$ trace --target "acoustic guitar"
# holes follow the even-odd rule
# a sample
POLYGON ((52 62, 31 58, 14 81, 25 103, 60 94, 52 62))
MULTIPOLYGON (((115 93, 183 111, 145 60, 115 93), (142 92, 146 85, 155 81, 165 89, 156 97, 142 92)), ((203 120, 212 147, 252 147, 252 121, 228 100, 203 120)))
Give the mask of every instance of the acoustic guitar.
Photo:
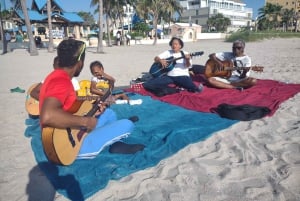
MULTIPOLYGON (((25 108, 27 112, 30 116, 39 116, 39 101, 34 98, 30 96, 31 91, 40 83, 36 83, 32 85, 31 85, 27 91, 27 93, 25 103, 25 108)), ((95 100, 99 98, 99 96, 77 96, 77 100, 82 101, 91 101, 95 100)))
POLYGON ((207 78, 214 77, 218 77, 229 78, 234 70, 252 70, 256 72, 262 72, 264 67, 260 66, 242 67, 238 67, 234 66, 233 62, 229 60, 223 61, 220 62, 224 65, 222 66, 221 66, 215 61, 211 59, 210 59, 206 62, 205 67, 205 73, 204 73, 207 78))
POLYGON ((25 108, 28 114, 32 116, 39 116, 39 101, 30 96, 31 91, 40 83, 36 83, 32 85, 31 85, 27 91, 27 93, 25 103, 25 108))
MULTIPOLYGON (((167 66, 163 68, 160 62, 154 62, 151 66, 149 72, 153 77, 159 77, 164 75, 173 69, 176 63, 176 59, 177 60, 181 59, 185 57, 185 55, 182 56, 177 58, 174 58, 173 56, 166 59, 168 64, 167 66)), ((198 52, 190 53, 190 55, 191 57, 200 56, 204 54, 204 53, 205 52, 202 51, 198 52)))
MULTIPOLYGON (((63 129, 54 128, 50 127, 45 127, 42 131, 42 142, 45 154, 50 161, 56 164, 61 165, 69 165, 73 163, 77 156, 80 150, 80 148, 84 139, 88 133, 86 128, 74 129, 69 128, 63 129)), ((79 105, 80 106, 75 114, 81 116, 92 116, 96 113, 99 108, 98 104, 105 101, 109 96, 111 94, 111 90, 107 90, 105 94, 93 104, 89 101, 85 101, 81 104, 76 103, 75 107, 79 105), (91 110, 87 110, 88 107, 91 110)))

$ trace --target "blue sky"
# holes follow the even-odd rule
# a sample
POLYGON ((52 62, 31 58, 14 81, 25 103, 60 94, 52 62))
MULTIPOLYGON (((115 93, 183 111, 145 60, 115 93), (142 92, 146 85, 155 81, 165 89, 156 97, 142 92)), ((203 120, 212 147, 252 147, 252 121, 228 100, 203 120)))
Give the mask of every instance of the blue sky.
POLYGON ((246 7, 254 9, 253 10, 253 18, 254 20, 256 16, 257 18, 258 13, 258 9, 262 7, 264 7, 265 3, 265 0, 242 0, 246 5, 246 7))
MULTIPOLYGON (((73 11, 75 12, 84 11, 94 13, 92 12, 96 9, 90 7, 90 0, 60 0, 61 3, 63 8, 66 10, 64 11, 73 12, 73 11)), ((243 0, 246 4, 248 8, 253 8, 253 19, 254 17, 254 20, 258 13, 258 9, 264 6, 265 2, 265 0, 243 0)), ((8 2, 10 2, 9 0, 5 0, 6 2, 6 6, 9 7, 12 5, 8 2)), ((27 0, 27 4, 29 5, 30 8, 32 0, 27 0)))

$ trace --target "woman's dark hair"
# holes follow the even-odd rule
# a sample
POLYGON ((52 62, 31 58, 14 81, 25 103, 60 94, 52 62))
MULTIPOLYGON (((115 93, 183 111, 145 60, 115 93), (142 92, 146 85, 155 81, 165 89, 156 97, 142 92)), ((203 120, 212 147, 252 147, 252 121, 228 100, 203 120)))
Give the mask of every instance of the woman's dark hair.
POLYGON ((92 74, 92 68, 96 66, 99 66, 100 68, 104 68, 101 62, 99 61, 95 61, 91 63, 90 66, 90 70, 92 74))
POLYGON ((174 40, 178 40, 181 46, 182 49, 184 47, 184 43, 183 42, 180 38, 176 37, 172 37, 169 43, 169 47, 170 45, 171 47, 174 40))
POLYGON ((57 49, 58 63, 59 67, 73 67, 79 60, 84 61, 85 57, 85 49, 86 47, 84 42, 82 41, 71 39, 66 39, 68 40, 64 40, 58 45, 57 49))

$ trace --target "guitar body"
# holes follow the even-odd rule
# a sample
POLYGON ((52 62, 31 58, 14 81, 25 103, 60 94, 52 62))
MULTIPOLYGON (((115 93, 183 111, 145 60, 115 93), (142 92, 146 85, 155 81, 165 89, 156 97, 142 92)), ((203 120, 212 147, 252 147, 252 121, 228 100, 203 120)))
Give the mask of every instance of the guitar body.
POLYGON ((212 77, 218 77, 229 78, 231 75, 232 70, 227 70, 225 69, 232 68, 233 68, 233 64, 232 62, 228 60, 229 61, 222 61, 221 63, 223 64, 223 68, 220 67, 218 63, 211 59, 210 59, 206 62, 205 67, 205 73, 204 73, 207 78, 212 77))
POLYGON ((28 114, 32 116, 39 116, 39 101, 30 96, 31 91, 40 83, 36 83, 32 85, 31 85, 29 89, 28 88, 25 102, 25 108, 28 114))
POLYGON ((156 62, 152 64, 152 66, 150 68, 149 73, 154 77, 159 77, 164 75, 170 71, 174 68, 174 63, 171 61, 175 58, 174 57, 170 57, 165 60, 170 61, 172 62, 170 63, 169 61, 169 65, 166 67, 164 69, 160 63, 156 63, 156 62))
MULTIPOLYGON (((77 156, 80 150, 80 148, 85 137, 88 133, 86 131, 78 129, 60 129, 48 127, 42 129, 42 141, 45 153, 48 159, 53 162, 60 165, 69 165, 73 163, 77 156)), ((83 101, 80 106, 78 101, 71 110, 75 110, 79 106, 79 110, 73 114, 81 116, 87 115, 85 114, 92 109, 93 105, 90 101, 83 101)))
POLYGON ((228 60, 222 61, 221 62, 223 66, 221 68, 218 63, 211 59, 210 59, 206 62, 205 67, 205 73, 204 73, 207 78, 214 77, 218 77, 229 78, 231 75, 233 70, 251 70, 257 72, 262 72, 264 67, 260 66, 242 67, 235 67, 232 61, 228 60))

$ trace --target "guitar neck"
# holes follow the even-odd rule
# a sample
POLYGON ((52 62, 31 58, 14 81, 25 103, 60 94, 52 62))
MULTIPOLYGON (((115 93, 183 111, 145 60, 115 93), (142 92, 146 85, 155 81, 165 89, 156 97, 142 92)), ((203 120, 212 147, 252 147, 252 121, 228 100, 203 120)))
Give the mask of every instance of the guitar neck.
POLYGON ((237 70, 248 70, 252 67, 225 67, 225 70, 232 70, 230 71, 237 70))
POLYGON ((109 96, 111 93, 111 89, 109 89, 102 97, 95 102, 93 107, 92 108, 85 116, 92 116, 96 113, 99 108, 98 104, 105 101, 109 96))
POLYGON ((98 96, 77 96, 77 100, 82 101, 89 100, 87 101, 96 100, 100 97, 98 96))
MULTIPOLYGON (((191 57, 198 56, 200 56, 204 54, 204 53, 202 50, 201 52, 197 52, 191 53, 190 54, 191 57)), ((186 57, 185 56, 184 54, 183 56, 176 58, 173 59, 172 62, 176 62, 175 61, 186 57)))

